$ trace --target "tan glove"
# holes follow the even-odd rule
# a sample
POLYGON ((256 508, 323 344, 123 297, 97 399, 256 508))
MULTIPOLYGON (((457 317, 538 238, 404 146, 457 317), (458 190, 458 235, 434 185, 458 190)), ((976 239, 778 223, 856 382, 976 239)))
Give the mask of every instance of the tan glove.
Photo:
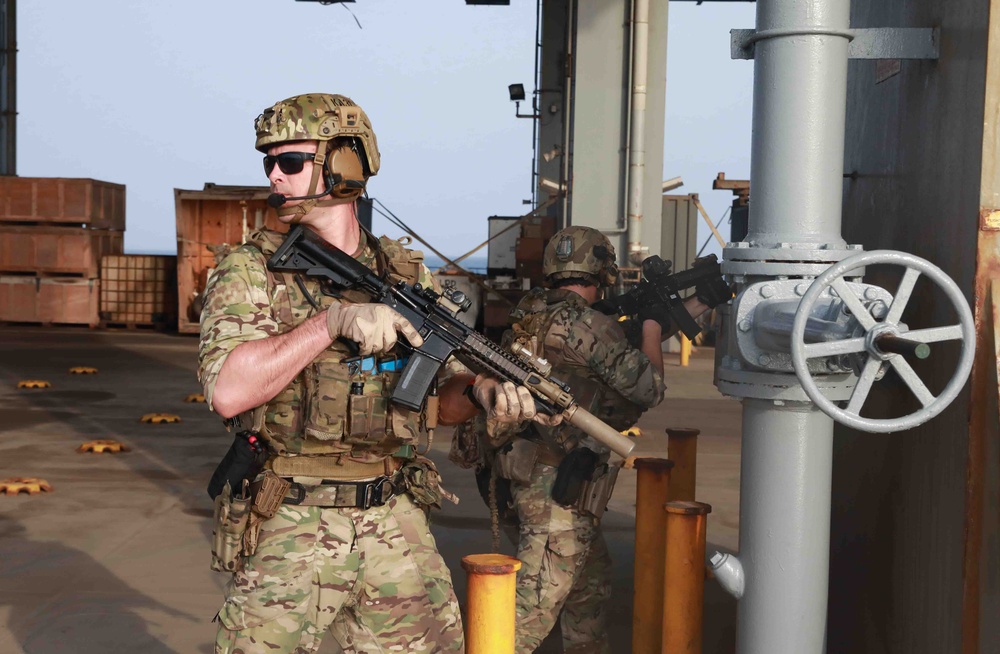
POLYGON ((357 343, 361 354, 365 355, 389 351, 397 344, 397 332, 402 333, 413 347, 420 347, 424 340, 410 322, 389 306, 382 304, 369 303, 365 304, 344 304, 336 303, 327 310, 327 325, 330 336, 334 340, 340 337, 344 337, 357 343))
POLYGON ((548 426, 558 425, 562 420, 561 413, 553 416, 536 412, 535 403, 530 391, 524 386, 516 386, 511 382, 501 382, 495 378, 480 374, 474 382, 472 393, 478 403, 486 412, 488 432, 493 435, 501 425, 508 426, 512 425, 517 426, 529 420, 548 426))

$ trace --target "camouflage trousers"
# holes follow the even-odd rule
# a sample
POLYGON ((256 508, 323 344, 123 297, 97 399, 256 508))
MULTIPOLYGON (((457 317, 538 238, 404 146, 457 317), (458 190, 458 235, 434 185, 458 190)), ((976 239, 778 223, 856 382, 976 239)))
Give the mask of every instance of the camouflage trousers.
POLYGON ((533 652, 551 631, 558 617, 560 621, 564 652, 610 654, 607 638, 607 608, 611 592, 611 561, 598 520, 573 508, 562 507, 553 500, 551 494, 557 470, 553 467, 536 463, 530 484, 511 483, 511 488, 520 522, 517 558, 523 563, 517 578, 516 601, 517 612, 516 653, 523 654, 533 652))
POLYGON ((405 494, 382 506, 369 509, 281 506, 277 514, 262 525, 257 552, 244 560, 227 587, 216 643, 216 654, 315 653, 328 630, 347 653, 376 654, 387 652, 435 653, 464 651, 463 623, 448 569, 438 551, 424 512, 405 494))

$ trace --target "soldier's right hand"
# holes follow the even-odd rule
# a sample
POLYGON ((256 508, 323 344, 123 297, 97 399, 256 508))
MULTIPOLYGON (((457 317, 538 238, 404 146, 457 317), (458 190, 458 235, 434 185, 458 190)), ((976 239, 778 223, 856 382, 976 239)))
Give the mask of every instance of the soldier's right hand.
POLYGON ((417 347, 423 345, 423 339, 410 322, 389 306, 375 303, 359 304, 346 304, 336 303, 327 310, 327 325, 329 334, 333 340, 344 337, 357 343, 361 354, 365 355, 389 351, 397 344, 397 332, 402 333, 412 346, 417 347))

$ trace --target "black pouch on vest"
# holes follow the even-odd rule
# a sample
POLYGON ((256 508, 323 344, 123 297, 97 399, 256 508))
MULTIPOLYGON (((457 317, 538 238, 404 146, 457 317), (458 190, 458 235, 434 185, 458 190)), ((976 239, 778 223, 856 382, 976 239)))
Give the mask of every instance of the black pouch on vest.
POLYGON ((237 434, 231 446, 213 473, 208 485, 208 493, 213 500, 222 493, 227 481, 231 489, 242 489, 244 480, 252 481, 262 469, 267 459, 267 450, 257 434, 245 431, 237 434))
POLYGON ((599 463, 600 458, 598 454, 586 447, 577 447, 566 455, 558 467, 552 491, 552 497, 559 504, 565 507, 573 506, 578 502, 584 482, 590 480, 599 463))

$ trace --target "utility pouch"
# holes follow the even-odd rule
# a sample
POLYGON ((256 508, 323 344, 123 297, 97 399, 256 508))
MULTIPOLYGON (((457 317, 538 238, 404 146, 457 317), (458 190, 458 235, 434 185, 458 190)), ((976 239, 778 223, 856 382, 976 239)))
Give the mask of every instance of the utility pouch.
POLYGON ((272 518, 280 506, 286 494, 291 487, 291 482, 280 477, 272 471, 267 470, 259 481, 254 482, 251 487, 252 503, 252 509, 254 513, 266 520, 272 518))
POLYGON ((267 457, 267 450, 258 434, 251 431, 243 431, 237 434, 232 444, 213 473, 208 485, 208 493, 214 501, 223 491, 224 487, 242 489, 245 481, 252 481, 263 467, 267 457))
POLYGON ((228 480, 215 498, 212 546, 212 558, 211 569, 220 572, 232 572, 236 570, 242 551, 244 535, 250 515, 250 498, 247 493, 246 482, 240 497, 233 497, 228 480))
POLYGON ((534 466, 538 459, 539 445, 532 441, 521 438, 516 438, 501 449, 496 458, 499 475, 504 479, 523 484, 529 484, 532 480, 534 466))
POLYGON ((583 490, 584 482, 591 481, 599 463, 599 455, 587 447, 577 447, 567 454, 558 467, 552 491, 552 497, 559 504, 565 507, 573 506, 579 501, 583 490))
POLYGON ((589 514, 600 520, 613 493, 619 471, 621 467, 617 465, 611 466, 607 464, 601 464, 593 474, 591 479, 584 481, 581 489, 580 498, 576 507, 582 512, 589 514))
POLYGON ((416 504, 427 510, 434 508, 440 509, 442 498, 457 504, 459 498, 443 488, 440 483, 440 476, 434 463, 425 457, 418 456, 413 459, 404 463, 399 472, 399 484, 416 504))

